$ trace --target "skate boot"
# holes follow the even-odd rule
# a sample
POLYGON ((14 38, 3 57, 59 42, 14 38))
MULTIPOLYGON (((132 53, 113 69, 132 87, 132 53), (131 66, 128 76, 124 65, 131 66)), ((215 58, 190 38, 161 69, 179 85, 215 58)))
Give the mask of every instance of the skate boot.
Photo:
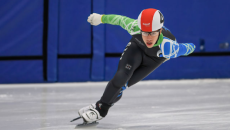
MULTIPOLYGON (((87 111, 91 109, 95 109, 96 108, 96 104, 92 104, 88 106, 82 108, 78 111, 79 117, 76 118, 70 121, 71 122, 75 121, 81 118, 82 118, 82 114, 87 112, 87 111)), ((84 119, 83 118, 83 120, 84 120, 84 119)))
POLYGON ((93 124, 98 123, 95 121, 100 120, 106 116, 108 112, 108 109, 112 106, 110 105, 109 105, 102 103, 98 101, 96 104, 92 104, 88 106, 82 108, 78 111, 79 117, 76 118, 70 121, 71 122, 75 121, 81 118, 83 119, 84 123, 77 126, 89 124, 93 124))
POLYGON ((81 108, 78 112, 79 116, 82 117, 82 114, 86 112, 91 109, 95 109, 96 107, 96 105, 95 104, 91 104, 91 105, 81 108))
POLYGON ((78 117, 70 121, 71 122, 75 121, 81 118, 83 119, 83 123, 79 124, 77 124, 75 128, 78 128, 76 129, 80 128, 89 127, 93 127, 97 125, 98 124, 100 123, 96 122, 96 121, 101 119, 104 117, 101 117, 99 113, 96 109, 96 104, 91 104, 91 105, 81 108, 78 112, 78 113, 80 117, 78 117))
POLYGON ((100 114, 96 109, 96 104, 91 104, 91 105, 81 108, 78 112, 78 113, 80 117, 74 118, 76 119, 71 120, 71 122, 75 121, 81 118, 83 119, 83 123, 76 125, 75 129, 76 128, 92 127, 95 126, 100 122, 95 122, 98 120, 102 119, 103 117, 102 118, 100 114))
POLYGON ((85 122, 90 123, 95 122, 102 119, 103 118, 98 111, 94 108, 90 108, 89 110, 83 113, 82 112, 82 117, 85 122))

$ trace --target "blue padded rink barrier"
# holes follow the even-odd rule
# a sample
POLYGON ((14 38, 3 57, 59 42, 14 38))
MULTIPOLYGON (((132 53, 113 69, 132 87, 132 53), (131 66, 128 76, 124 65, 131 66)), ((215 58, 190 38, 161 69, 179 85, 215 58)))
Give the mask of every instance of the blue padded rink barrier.
MULTIPOLYGON (((99 125, 90 129, 103 130, 175 130, 229 130, 230 126, 230 79, 197 79, 195 80, 168 80, 142 81, 124 91, 122 99, 111 108, 106 118, 99 121, 99 125)), ((69 121, 78 116, 77 111, 80 108, 95 102, 100 98, 107 83, 108 82, 88 82, 84 83, 61 83, 39 84, 0 84, 0 128, 3 130, 73 130, 76 124, 83 122, 80 120, 70 123, 69 121)))

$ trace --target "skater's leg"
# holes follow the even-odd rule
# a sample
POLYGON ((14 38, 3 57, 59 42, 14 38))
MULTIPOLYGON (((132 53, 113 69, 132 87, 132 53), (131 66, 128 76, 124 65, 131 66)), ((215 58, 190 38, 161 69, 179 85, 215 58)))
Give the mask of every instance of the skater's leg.
POLYGON ((167 60, 169 60, 165 58, 153 57, 149 57, 145 55, 143 57, 143 62, 141 66, 134 71, 133 75, 130 79, 127 85, 129 87, 135 84, 146 77, 151 73, 163 63, 167 60))
POLYGON ((122 87, 120 91, 118 96, 114 99, 112 103, 113 103, 113 104, 117 102, 121 99, 123 92, 127 87, 127 83, 126 85, 122 87))
MULTIPOLYGON (((165 58, 159 58, 153 57, 151 58, 147 56, 144 53, 142 63, 134 72, 132 76, 124 87, 127 88, 133 85, 143 79, 147 76, 152 72, 166 60, 165 58)), ((115 103, 121 99, 122 95, 123 92, 121 92, 120 96, 119 96, 115 99, 114 99, 113 103, 115 103)))
POLYGON ((123 53, 118 66, 118 69, 115 75, 112 80, 109 81, 103 94, 100 101, 97 104, 101 103, 102 104, 100 108, 97 108, 98 106, 99 105, 95 105, 97 106, 96 109, 99 109, 102 111, 99 113, 103 115, 101 116, 105 116, 107 113, 108 109, 114 102, 114 101, 118 96, 122 88, 132 76, 134 71, 139 67, 142 61, 142 53, 140 49, 135 43, 132 43, 128 45, 123 53), (105 105, 105 109, 104 107, 105 105), (103 111, 105 112, 102 112, 103 111))

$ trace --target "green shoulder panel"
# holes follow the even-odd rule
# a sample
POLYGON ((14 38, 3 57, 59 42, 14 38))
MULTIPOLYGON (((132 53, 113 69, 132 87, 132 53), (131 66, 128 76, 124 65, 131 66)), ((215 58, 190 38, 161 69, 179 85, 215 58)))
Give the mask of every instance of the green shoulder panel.
POLYGON ((161 33, 156 44, 155 43, 153 47, 158 46, 162 43, 163 39, 163 37, 164 37, 162 33, 161 33))
POLYGON ((130 35, 139 34, 140 34, 140 30, 138 26, 137 20, 133 19, 130 18, 125 16, 120 15, 116 15, 110 14, 112 15, 103 15, 101 20, 103 24, 104 23, 115 25, 118 25, 122 27, 123 29, 127 30, 130 35))

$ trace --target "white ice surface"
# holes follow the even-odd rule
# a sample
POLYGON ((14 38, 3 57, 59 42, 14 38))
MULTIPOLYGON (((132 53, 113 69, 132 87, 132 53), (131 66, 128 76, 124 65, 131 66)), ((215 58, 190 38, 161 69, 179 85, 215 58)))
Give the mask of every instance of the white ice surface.
MULTIPOLYGON (((101 121, 97 127, 90 129, 103 130, 107 129, 110 130, 230 130, 230 79, 199 79, 197 80, 165 80, 143 81, 125 90, 122 99, 111 108, 107 116, 101 121)), ((101 98, 107 82, 88 82, 84 83, 59 83, 37 84, 0 84, 0 130, 73 130, 76 124, 81 123, 82 119, 71 123, 69 121, 78 116, 77 111, 80 108, 95 102, 101 98)))

